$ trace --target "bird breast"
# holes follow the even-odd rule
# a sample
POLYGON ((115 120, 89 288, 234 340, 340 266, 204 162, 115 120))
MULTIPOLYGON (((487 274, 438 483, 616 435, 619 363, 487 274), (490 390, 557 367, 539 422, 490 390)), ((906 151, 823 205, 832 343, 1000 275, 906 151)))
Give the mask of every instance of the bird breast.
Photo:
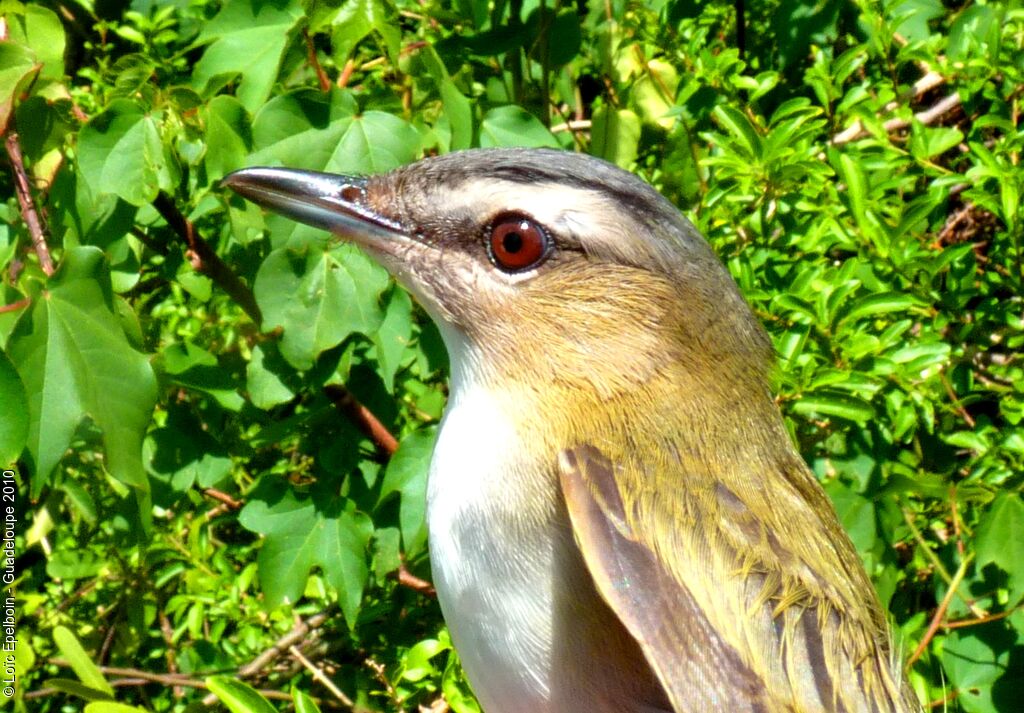
POLYGON ((574 541, 553 468, 555 463, 530 442, 516 416, 530 409, 466 376, 453 352, 452 390, 430 467, 427 500, 427 514, 433 576, 444 617, 470 683, 487 713, 590 711, 598 712, 657 711, 660 692, 638 647, 599 596, 574 541))

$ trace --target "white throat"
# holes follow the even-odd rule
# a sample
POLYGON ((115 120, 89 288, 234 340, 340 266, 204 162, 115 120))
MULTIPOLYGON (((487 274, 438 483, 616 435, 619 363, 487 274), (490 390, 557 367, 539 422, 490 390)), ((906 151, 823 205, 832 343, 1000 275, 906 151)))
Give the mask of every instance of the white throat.
POLYGON ((509 394, 494 390, 480 375, 479 356, 463 335, 441 328, 450 354, 452 376, 450 396, 432 459, 427 490, 427 519, 434 581, 445 620, 468 677, 486 713, 562 713, 573 710, 604 713, 654 710, 637 697, 638 669, 620 670, 608 660, 635 644, 618 624, 599 596, 579 552, 562 505, 553 463, 543 462, 523 448, 520 427, 509 415, 537 418, 527 404, 513 403, 509 394), (529 503, 529 516, 524 515, 524 503, 529 503))

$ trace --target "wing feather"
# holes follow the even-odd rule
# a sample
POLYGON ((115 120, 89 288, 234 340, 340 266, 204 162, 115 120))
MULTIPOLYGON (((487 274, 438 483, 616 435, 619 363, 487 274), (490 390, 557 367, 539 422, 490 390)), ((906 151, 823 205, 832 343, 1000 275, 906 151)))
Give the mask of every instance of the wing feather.
MULTIPOLYGON (((777 472, 779 512, 802 520, 783 526, 760 513, 769 512, 747 502, 764 494, 743 492, 738 479, 709 477, 709 473, 650 473, 651 463, 625 454, 614 462, 594 446, 585 444, 562 452, 559 465, 561 486, 577 541, 599 591, 639 643, 677 711, 902 711, 916 708, 894 672, 883 620, 870 585, 855 559, 856 554, 839 527, 826 497, 807 472, 777 472), (673 485, 669 492, 653 490, 653 483, 673 485), (829 578, 830 564, 842 575, 829 578)), ((801 462, 778 467, 806 468, 801 462)), ((657 467, 672 468, 675 464, 662 462, 657 467)))

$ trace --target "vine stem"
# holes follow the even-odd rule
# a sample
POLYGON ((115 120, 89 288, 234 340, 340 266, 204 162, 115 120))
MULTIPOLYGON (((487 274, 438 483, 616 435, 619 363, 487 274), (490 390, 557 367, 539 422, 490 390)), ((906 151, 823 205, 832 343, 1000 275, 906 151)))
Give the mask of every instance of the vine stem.
POLYGON ((39 259, 41 268, 47 276, 51 276, 55 270, 52 258, 50 254, 41 220, 32 195, 30 184, 25 168, 17 133, 11 128, 7 133, 5 140, 5 146, 14 172, 16 192, 22 214, 31 237, 33 247, 39 259))
POLYGON ((935 612, 924 635, 913 653, 906 662, 906 668, 909 670, 922 654, 940 627, 950 604, 964 576, 973 557, 969 556, 962 561, 952 579, 946 593, 935 612))

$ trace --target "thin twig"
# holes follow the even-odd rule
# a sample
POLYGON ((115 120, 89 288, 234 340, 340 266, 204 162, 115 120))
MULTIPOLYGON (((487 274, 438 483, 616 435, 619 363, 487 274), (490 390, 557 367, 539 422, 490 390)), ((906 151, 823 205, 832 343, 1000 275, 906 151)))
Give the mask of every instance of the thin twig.
POLYGON ((1022 606, 1018 606, 1006 611, 977 618, 960 620, 945 622, 942 624, 943 628, 950 629, 954 629, 965 628, 985 624, 1003 619, 1012 615, 1023 608, 1022 606))
POLYGON ((355 63, 353 59, 346 60, 346 62, 337 80, 337 85, 339 88, 343 88, 347 87, 348 83, 355 68, 355 63))
POLYGON ((312 37, 307 28, 303 28, 302 33, 306 44, 307 52, 307 58, 310 65, 314 70, 317 76, 321 91, 328 92, 331 88, 331 83, 326 73, 318 60, 315 46, 312 37))
MULTIPOLYGON (((953 577, 942 562, 931 548, 914 522, 912 514, 907 508, 902 508, 904 519, 919 547, 925 556, 935 568, 939 575, 952 590, 956 591, 958 587, 953 587, 953 577)), ((957 592, 961 600, 976 616, 981 617, 987 614, 967 598, 957 592)))
POLYGON ((313 665, 302 653, 298 648, 293 645, 288 650, 291 655, 303 665, 311 674, 314 680, 320 683, 330 691, 341 703, 350 708, 354 707, 354 702, 331 681, 324 673, 321 669, 313 665))
MULTIPOLYGON (((577 130, 572 127, 573 122, 566 114, 560 106, 553 102, 552 107, 562 120, 562 123, 557 126, 560 128, 565 126, 565 130, 569 130, 576 146, 577 150, 581 152, 585 152, 586 147, 577 130)), ((552 127, 551 132, 555 133, 552 127)))
POLYGON ((323 387, 323 392, 331 401, 337 409, 349 416, 366 436, 370 438, 388 456, 393 455, 398 446, 397 440, 375 415, 360 402, 346 389, 337 385, 330 384, 323 387))
POLYGON ((974 419, 962 404, 944 372, 939 373, 940 380, 944 387, 956 411, 970 428, 974 428, 976 424, 974 419))
POLYGON ((449 705, 443 695, 438 698, 429 706, 419 705, 419 713, 447 713, 451 710, 449 705))
POLYGON ((418 592, 429 597, 436 597, 436 590, 430 582, 416 576, 409 572, 404 562, 399 565, 399 568, 388 575, 396 580, 399 584, 418 592))
POLYGON ((404 699, 396 690, 387 677, 384 665, 372 658, 368 658, 364 661, 364 665, 374 673, 375 677, 384 687, 390 699, 400 707, 404 699))
MULTIPOLYGON (((921 66, 925 74, 915 82, 909 94, 911 100, 916 100, 928 92, 944 83, 946 78, 926 66, 921 66)), ((925 125, 929 125, 960 103, 960 96, 955 92, 927 110, 915 114, 915 118, 925 125)), ((868 134, 859 118, 849 127, 834 136, 831 143, 837 145, 850 142, 863 137, 868 134)), ((886 122, 883 126, 888 133, 908 126, 910 122, 900 119, 893 119, 886 122)), ((894 101, 887 104, 882 111, 886 113, 892 112, 900 106, 899 102, 894 101)))
MULTIPOLYGON (((177 647, 175 646, 173 626, 162 607, 159 612, 159 617, 161 633, 165 643, 165 658, 168 668, 168 672, 172 675, 179 675, 175 654, 177 647)), ((184 690, 181 685, 175 684, 172 689, 172 694, 174 698, 181 699, 184 695, 184 690)))
POLYGON ((961 562, 946 593, 935 612, 927 630, 913 653, 906 662, 906 669, 909 670, 924 651, 942 624, 942 621, 959 585, 966 573, 972 557, 968 557, 961 562))
POLYGON ((8 132, 5 140, 5 144, 11 163, 15 178, 15 188, 20 207, 42 270, 48 276, 52 275, 55 270, 39 215, 32 194, 17 135, 12 126, 8 132))
POLYGON ((27 307, 31 305, 31 298, 24 298, 6 305, 0 306, 0 314, 19 310, 27 307))
POLYGON ((171 197, 161 191, 153 202, 153 206, 175 232, 184 239, 188 246, 188 255, 193 268, 209 277, 232 297, 252 320, 258 324, 261 322, 261 314, 252 292, 217 254, 210 244, 200 236, 193 223, 184 216, 171 197))
POLYGON ((213 488, 207 488, 203 489, 204 496, 205 495, 222 503, 230 509, 235 510, 241 508, 244 503, 217 489, 213 488))
MULTIPOLYGON (((291 647, 307 638, 311 632, 320 627, 332 614, 328 611, 324 611, 314 615, 306 620, 296 617, 297 621, 290 631, 282 636, 269 648, 260 653, 248 663, 239 668, 235 675, 239 680, 251 678, 268 666, 291 647)), ((204 697, 203 702, 207 706, 212 705, 217 701, 216 696, 211 694, 204 697)))
MULTIPOLYGON (((178 687, 176 686, 204 689, 208 688, 206 681, 188 677, 182 674, 159 674, 133 668, 109 666, 98 666, 101 672, 110 676, 120 676, 125 678, 113 679, 109 682, 113 687, 126 686, 136 686, 154 683, 178 687)), ((288 693, 270 689, 258 689, 259 694, 267 698, 288 701, 292 701, 292 696, 288 693)), ((25 692, 25 698, 41 698, 61 692, 54 688, 46 688, 35 691, 25 692)), ((59 658, 48 659, 49 664, 61 667, 71 667, 69 662, 59 658)), ((211 705, 217 701, 216 695, 212 697, 211 705)), ((314 701, 320 705, 321 701, 313 696, 314 701)))
POLYGON ((165 244, 157 242, 151 237, 137 227, 131 227, 130 233, 152 251, 158 254, 165 256, 169 254, 169 250, 165 244))
POLYGON ((583 131, 583 132, 591 130, 592 126, 592 120, 571 120, 552 126, 550 130, 553 133, 557 133, 566 131, 577 132, 583 131))

